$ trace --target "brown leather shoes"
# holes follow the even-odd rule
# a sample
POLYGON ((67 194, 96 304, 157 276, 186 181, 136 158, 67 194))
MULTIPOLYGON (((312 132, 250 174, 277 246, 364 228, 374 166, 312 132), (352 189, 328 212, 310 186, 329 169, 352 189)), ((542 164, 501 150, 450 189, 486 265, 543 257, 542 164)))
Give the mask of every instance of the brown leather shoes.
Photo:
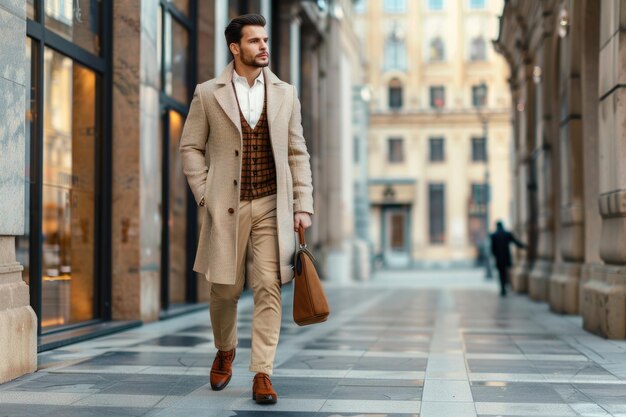
POLYGON ((235 349, 228 351, 218 351, 212 365, 210 375, 210 380, 211 388, 216 391, 224 389, 230 381, 232 376, 232 366, 235 356, 235 349))
POLYGON ((253 383, 253 392, 252 399, 258 404, 275 404, 277 401, 277 395, 272 386, 270 378, 267 374, 263 373, 257 373, 254 378, 253 383))

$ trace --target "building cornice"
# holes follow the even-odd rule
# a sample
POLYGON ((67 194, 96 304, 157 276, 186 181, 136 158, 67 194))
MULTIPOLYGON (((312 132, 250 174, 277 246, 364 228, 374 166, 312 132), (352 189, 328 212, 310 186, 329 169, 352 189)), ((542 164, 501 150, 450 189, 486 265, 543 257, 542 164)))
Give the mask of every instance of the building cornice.
MULTIPOLYGON (((481 123, 476 112, 451 112, 437 112, 391 113, 387 112, 381 113, 372 113, 370 116, 370 126, 377 127, 387 125, 394 126, 414 126, 420 124, 465 125, 470 125, 476 123, 481 123)), ((507 108, 500 111, 491 111, 483 114, 490 124, 495 123, 509 124, 511 121, 511 110, 507 108)))

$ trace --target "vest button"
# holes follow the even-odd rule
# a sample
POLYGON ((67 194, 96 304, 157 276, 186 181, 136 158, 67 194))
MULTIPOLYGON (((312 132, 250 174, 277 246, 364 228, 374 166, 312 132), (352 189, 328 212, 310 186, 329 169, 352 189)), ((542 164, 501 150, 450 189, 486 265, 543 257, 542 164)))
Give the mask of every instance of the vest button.
POLYGON ((234 209, 233 208, 229 208, 228 211, 231 215, 232 214, 234 213, 234 209))
POLYGON ((239 151, 237 150, 235 150, 235 156, 238 156, 239 155, 239 151))
POLYGON ((234 183, 235 187, 237 185, 237 181, 235 178, 234 183))

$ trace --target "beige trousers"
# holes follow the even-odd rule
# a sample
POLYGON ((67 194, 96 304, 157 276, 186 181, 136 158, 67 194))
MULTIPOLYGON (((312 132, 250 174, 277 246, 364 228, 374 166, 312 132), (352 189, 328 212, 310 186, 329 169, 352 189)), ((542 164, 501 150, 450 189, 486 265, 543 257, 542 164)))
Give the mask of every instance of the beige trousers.
POLYGON ((216 349, 230 351, 237 346, 237 303, 244 285, 244 267, 248 247, 252 252, 252 269, 245 274, 253 292, 254 308, 252 326, 250 371, 272 374, 276 349, 278 342, 281 323, 281 290, 276 213, 276 194, 248 201, 240 201, 239 208, 237 246, 237 276, 235 285, 211 284, 210 313, 216 349))

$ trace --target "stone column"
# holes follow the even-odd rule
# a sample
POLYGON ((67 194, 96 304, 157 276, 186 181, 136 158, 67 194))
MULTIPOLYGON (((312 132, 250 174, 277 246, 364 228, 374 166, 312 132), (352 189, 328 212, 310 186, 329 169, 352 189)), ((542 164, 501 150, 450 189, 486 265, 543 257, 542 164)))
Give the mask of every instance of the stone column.
POLYGON ((328 211, 324 219, 327 239, 324 250, 324 274, 328 279, 336 281, 350 281, 352 277, 352 237, 354 233, 353 209, 353 189, 351 165, 346 160, 352 144, 351 129, 350 99, 352 91, 351 82, 348 76, 349 71, 343 49, 343 36, 340 19, 330 18, 325 47, 327 59, 325 84, 326 88, 323 100, 325 108, 322 114, 325 121, 322 143, 324 150, 322 163, 326 198, 325 207, 328 211))
POLYGON ((548 300, 550 276, 553 268, 555 232, 555 195, 554 178, 557 173, 558 163, 555 152, 558 144, 555 139, 553 96, 555 80, 553 55, 554 51, 553 41, 555 20, 550 3, 544 3, 545 8, 542 17, 542 29, 541 43, 537 51, 535 65, 533 69, 533 80, 536 86, 536 103, 537 107, 536 134, 537 142, 534 151, 537 155, 537 184, 539 212, 538 217, 538 234, 537 257, 529 278, 529 294, 532 299, 539 301, 544 301, 548 300))
POLYGON ((535 92, 532 80, 532 67, 531 63, 525 63, 523 69, 518 73, 520 93, 517 106, 519 121, 518 137, 519 137, 518 151, 516 156, 518 165, 518 176, 520 221, 518 233, 519 238, 528 244, 529 248, 519 259, 511 276, 511 282, 514 290, 518 292, 527 292, 529 288, 529 275, 536 250, 536 232, 537 228, 536 219, 536 165, 532 155, 535 144, 535 92))
POLYGON ((599 180, 599 204, 602 221, 600 244, 600 257, 606 264, 592 268, 589 281, 585 283, 582 292, 582 312, 584 328, 590 331, 612 339, 626 339, 626 162, 626 92, 626 21, 626 0, 609 0, 601 2, 600 25, 600 67, 599 148, 600 171, 599 180))
POLYGON ((25 233, 25 166, 26 156, 25 133, 25 103, 28 61, 25 45, 26 29, 26 2, 22 0, 0 0, 0 82, 0 172, 0 383, 13 379, 36 370, 37 364, 37 318, 30 305, 28 285, 22 280, 22 266, 16 261, 15 244, 15 237, 25 233))
POLYGON ((600 239, 602 220, 598 206, 599 194, 599 169, 600 171, 598 125, 599 81, 600 14, 601 3, 593 0, 584 0, 582 5, 585 18, 583 31, 585 35, 582 41, 582 108, 583 126, 584 208, 585 262, 581 269, 581 280, 579 286, 579 310, 582 306, 582 290, 585 283, 589 280, 595 269, 602 264, 600 257, 600 239))
POLYGON ((584 35, 583 28, 584 16, 581 9, 576 7, 577 3, 567 1, 562 3, 561 10, 569 16, 570 28, 567 35, 562 38, 558 53, 559 71, 559 96, 560 110, 558 114, 561 176, 561 225, 559 237, 559 244, 563 261, 557 264, 551 278, 551 287, 550 304, 553 311, 571 314, 578 313, 578 298, 581 267, 584 260, 584 226, 582 142, 581 74, 581 43, 584 35))
POLYGON ((113 202, 112 239, 113 243, 112 296, 113 320, 136 319, 150 321, 158 319, 160 311, 161 200, 161 136, 159 132, 159 68, 157 62, 157 13, 158 3, 151 0, 119 0, 114 3, 114 48, 113 55, 114 80, 113 103, 113 202))

